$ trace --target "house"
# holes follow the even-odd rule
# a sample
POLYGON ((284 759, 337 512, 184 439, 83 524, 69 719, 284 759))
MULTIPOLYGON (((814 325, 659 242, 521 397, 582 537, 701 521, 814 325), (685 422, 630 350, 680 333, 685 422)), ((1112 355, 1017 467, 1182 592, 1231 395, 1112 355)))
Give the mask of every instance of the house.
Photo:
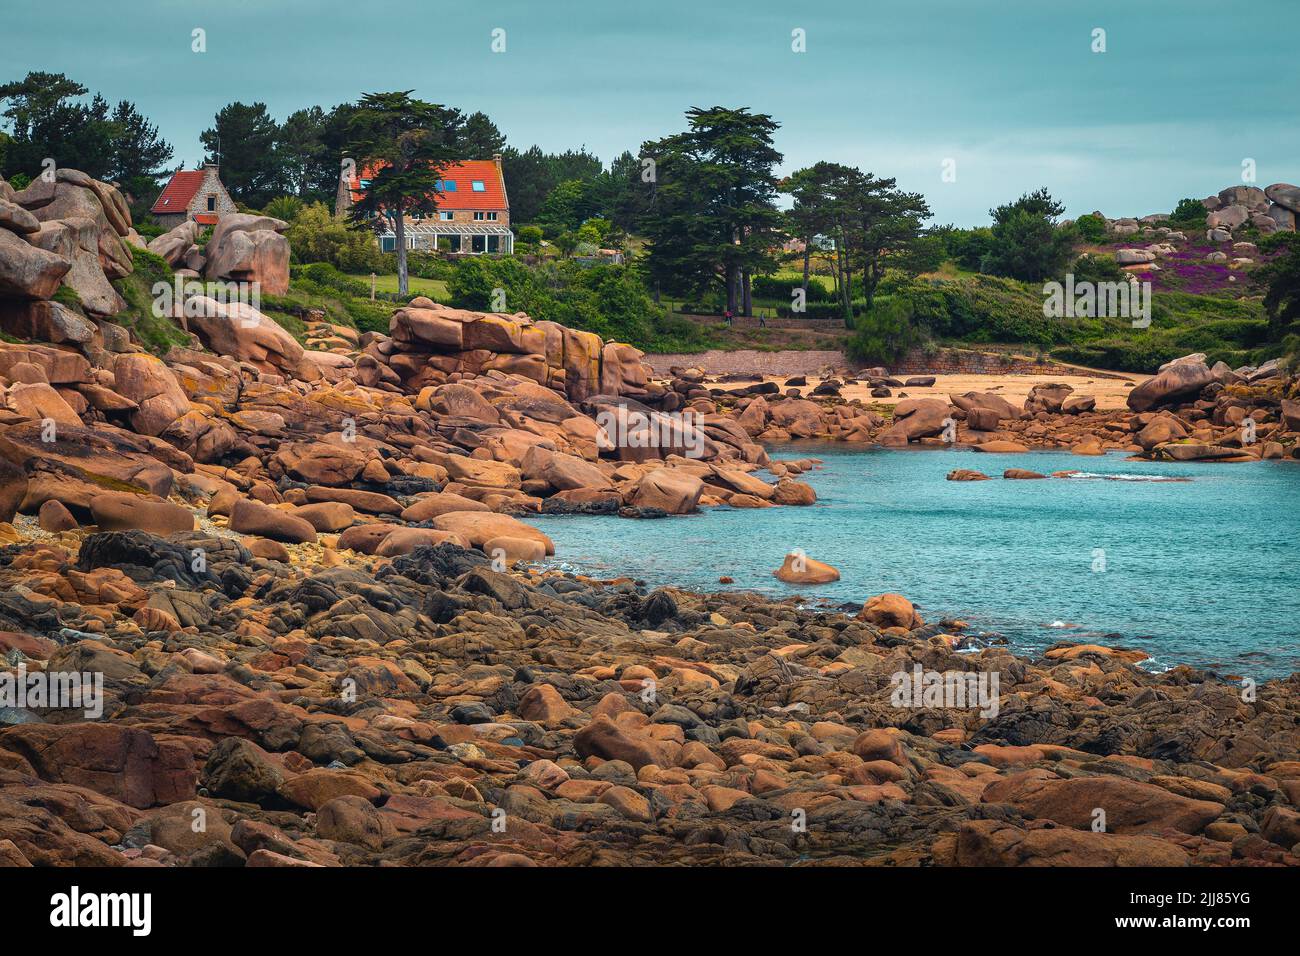
MULTIPOLYGON (((514 252, 514 235, 510 228, 509 203, 503 176, 501 154, 495 154, 492 160, 466 160, 449 164, 443 168, 437 191, 432 198, 437 208, 432 213, 408 215, 403 221, 407 249, 468 254, 506 254, 514 252)), ((359 176, 342 175, 336 199, 336 215, 342 217, 362 195, 368 182, 368 170, 362 169, 359 176)), ((396 238, 391 222, 378 234, 381 250, 388 253, 395 249, 396 238)))
POLYGON ((204 226, 214 225, 222 214, 237 212, 237 207, 219 178, 219 166, 210 164, 196 170, 180 170, 175 173, 151 208, 154 218, 167 230, 192 219, 204 226))

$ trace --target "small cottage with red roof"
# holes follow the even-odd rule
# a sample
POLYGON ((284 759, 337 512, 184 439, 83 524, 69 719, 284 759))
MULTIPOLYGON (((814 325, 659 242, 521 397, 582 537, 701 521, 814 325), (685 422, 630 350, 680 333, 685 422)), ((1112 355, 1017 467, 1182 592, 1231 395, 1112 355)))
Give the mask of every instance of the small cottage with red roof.
MULTIPOLYGON (((470 254, 505 254, 513 251, 514 236, 510 228, 509 205, 502 170, 502 156, 496 153, 492 160, 468 160, 447 164, 442 170, 436 194, 432 197, 436 208, 432 213, 411 215, 406 218, 404 231, 408 249, 470 254)), ((355 176, 342 174, 336 199, 336 215, 342 217, 363 194, 368 183, 368 171, 363 169, 355 176)), ((390 226, 377 234, 383 252, 395 251, 396 235, 390 226)))
POLYGON ((154 218, 167 230, 192 219, 204 226, 214 225, 221 215, 236 212, 237 207, 219 178, 219 166, 209 164, 198 170, 180 170, 175 173, 151 208, 154 218))

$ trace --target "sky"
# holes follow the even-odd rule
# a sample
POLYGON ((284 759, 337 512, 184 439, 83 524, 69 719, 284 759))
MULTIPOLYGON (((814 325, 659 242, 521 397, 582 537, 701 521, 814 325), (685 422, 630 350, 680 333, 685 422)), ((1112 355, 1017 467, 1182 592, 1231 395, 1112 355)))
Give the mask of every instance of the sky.
POLYGON ((743 106, 774 116, 784 173, 823 159, 854 165, 927 196, 936 223, 987 225, 989 208, 1045 185, 1073 217, 1097 209, 1112 217, 1170 211, 1184 197, 1199 198, 1243 182, 1243 163, 1253 160, 1257 185, 1300 181, 1300 124, 1287 104, 1300 86, 1300 59, 1293 40, 1300 15, 1296 0, 1257 0, 1244 8, 1207 0, 821 0, 807 4, 761 0, 488 0, 452 4, 416 0, 59 0, 57 11, 31 2, 9 7, 0 30, 0 83, 34 70, 61 72, 114 102, 129 99, 155 124, 188 168, 204 157, 198 136, 229 101, 264 102, 277 120, 306 105, 334 106, 368 92, 410 88, 419 98, 490 115, 515 147, 559 151, 584 145, 603 160, 684 127, 683 113, 692 106, 743 106), (205 31, 206 52, 193 52, 195 29, 205 31), (1104 30, 1105 52, 1095 52, 1095 30, 1104 30), (793 50, 795 30, 803 31, 805 52, 793 50), (497 30, 504 31, 504 52, 492 50, 497 30))

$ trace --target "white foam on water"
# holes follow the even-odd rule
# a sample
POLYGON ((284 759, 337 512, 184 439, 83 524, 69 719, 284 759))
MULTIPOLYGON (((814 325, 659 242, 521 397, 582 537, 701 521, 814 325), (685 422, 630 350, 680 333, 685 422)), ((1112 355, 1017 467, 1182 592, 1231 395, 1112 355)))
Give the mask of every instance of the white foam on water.
POLYGON ((1082 472, 1075 472, 1062 477, 1079 480, 1085 479, 1139 482, 1188 482, 1193 479, 1181 476, 1156 475, 1144 474, 1117 474, 1082 472))

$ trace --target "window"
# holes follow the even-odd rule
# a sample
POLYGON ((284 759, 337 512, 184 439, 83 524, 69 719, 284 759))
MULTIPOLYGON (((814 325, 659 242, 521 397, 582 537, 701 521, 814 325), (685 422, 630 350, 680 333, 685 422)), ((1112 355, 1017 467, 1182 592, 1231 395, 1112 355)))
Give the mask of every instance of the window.
POLYGON ((492 221, 497 221, 498 217, 498 212, 487 212, 487 220, 492 221))
POLYGON ((495 235, 487 236, 487 251, 490 253, 497 253, 499 250, 499 237, 495 235))
POLYGON ((453 180, 439 180, 435 185, 435 189, 440 192, 457 192, 457 183, 453 180))
POLYGON ((485 185, 483 180, 472 180, 472 191, 477 192, 485 192, 485 185))
POLYGON ((476 235, 471 237, 471 253, 481 253, 485 251, 485 237, 481 235, 476 235))
POLYGON ((395 237, 391 236, 383 236, 381 239, 381 252, 393 252, 395 249, 395 237))
POLYGON ((439 214, 439 219, 443 221, 452 221, 454 217, 454 213, 450 211, 440 211, 439 214))
POLYGON ((214 195, 210 195, 207 199, 207 210, 210 212, 214 212, 216 209, 216 198, 214 195))
POLYGON ((475 221, 482 221, 485 217, 485 212, 477 211, 473 213, 473 217, 475 221))

